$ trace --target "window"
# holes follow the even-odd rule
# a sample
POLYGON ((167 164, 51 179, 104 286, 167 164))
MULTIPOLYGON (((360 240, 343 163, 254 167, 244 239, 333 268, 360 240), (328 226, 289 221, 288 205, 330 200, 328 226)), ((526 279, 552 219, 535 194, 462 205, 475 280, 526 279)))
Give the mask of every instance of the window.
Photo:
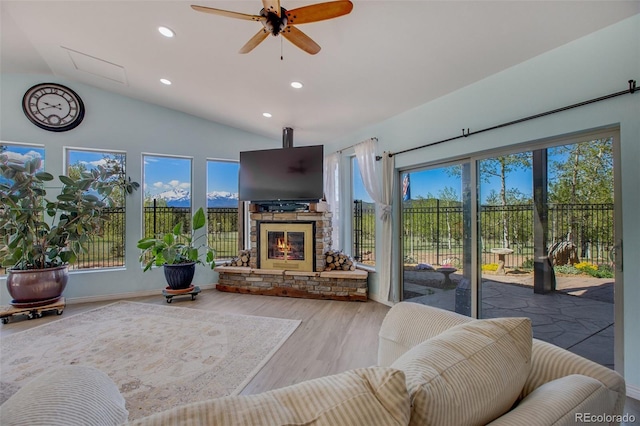
POLYGON ((352 255, 357 262, 363 263, 369 265, 375 265, 375 204, 364 188, 364 184, 362 180, 356 157, 354 156, 351 161, 352 167, 352 195, 353 199, 352 222, 352 255))
MULTIPOLYGON (((0 143, 0 154, 6 156, 9 161, 21 163, 28 159, 35 158, 41 158, 42 162, 41 166, 41 170, 44 170, 44 164, 45 152, 44 147, 32 145, 0 143)), ((1 176, 0 179, 4 179, 1 176)))
POLYGON ((235 257, 240 248, 238 240, 239 236, 238 188, 239 163, 219 160, 207 160, 207 195, 208 243, 210 247, 216 250, 216 257, 223 259, 235 257))
MULTIPOLYGON (((115 188, 110 195, 112 205, 106 210, 109 217, 100 235, 95 236, 86 246, 87 252, 80 255, 75 263, 71 265, 71 269, 87 269, 98 268, 121 267, 125 265, 125 203, 126 195, 121 188, 115 188)), ((87 150, 66 149, 67 175, 75 179, 80 177, 81 173, 93 170, 99 166, 111 168, 119 173, 119 177, 112 178, 117 179, 125 175, 126 154, 122 152, 87 150)))
POLYGON ((143 227, 143 237, 152 237, 159 233, 169 233, 177 223, 182 221, 185 229, 190 229, 191 219, 191 159, 185 158, 163 156, 143 155, 144 218, 143 227))

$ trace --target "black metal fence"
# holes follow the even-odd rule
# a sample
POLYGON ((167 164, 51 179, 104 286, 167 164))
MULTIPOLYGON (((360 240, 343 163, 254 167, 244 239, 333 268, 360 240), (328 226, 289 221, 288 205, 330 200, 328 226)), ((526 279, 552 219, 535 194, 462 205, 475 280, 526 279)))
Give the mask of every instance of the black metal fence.
MULTIPOLYGON (((207 232, 208 245, 212 248, 216 250, 216 258, 222 259, 229 258, 236 256, 238 252, 238 208, 207 208, 207 232)), ((187 207, 166 207, 151 206, 145 207, 144 218, 144 236, 151 236, 161 233, 170 232, 176 224, 182 221, 185 230, 190 229, 191 223, 191 208, 187 207)))
POLYGON ((96 236, 86 245, 87 252, 81 254, 75 263, 70 266, 71 270, 100 268, 121 267, 125 265, 125 208, 123 207, 105 209, 105 212, 109 219, 105 224, 100 235, 96 236))
POLYGON ((353 223, 352 227, 353 233, 352 251, 351 255, 356 261, 367 264, 375 265, 375 205, 371 203, 365 203, 361 200, 354 200, 353 215, 353 223))
MULTIPOLYGON (((460 267, 463 257, 463 212, 460 206, 434 200, 435 206, 422 206, 404 205, 402 213, 403 251, 405 264, 426 263, 434 265, 451 264, 460 267)), ((614 243, 614 213, 613 204, 551 204, 548 211, 549 245, 562 241, 572 241, 578 249, 579 260, 599 264, 609 263, 608 254, 614 243)), ((498 263, 497 254, 491 253, 492 248, 508 247, 515 251, 506 257, 507 267, 518 268, 531 268, 534 256, 533 225, 533 206, 529 204, 501 206, 480 206, 480 248, 483 264, 498 263)), ((373 205, 355 201, 353 213, 353 256, 357 259, 367 259, 368 253, 375 252, 375 213, 373 205)))
POLYGON ((207 208, 208 228, 208 245, 216 250, 216 258, 221 259, 228 259, 237 256, 239 250, 238 235, 239 237, 238 216, 238 208, 207 208))

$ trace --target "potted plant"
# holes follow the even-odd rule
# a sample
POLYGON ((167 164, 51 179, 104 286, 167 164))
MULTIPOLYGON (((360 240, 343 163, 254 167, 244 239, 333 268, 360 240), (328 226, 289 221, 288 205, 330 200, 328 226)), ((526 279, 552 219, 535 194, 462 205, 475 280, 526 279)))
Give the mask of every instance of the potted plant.
POLYGON ((209 264, 212 270, 215 265, 215 250, 204 244, 197 243, 202 238, 206 238, 206 235, 195 236, 196 231, 206 226, 206 218, 203 208, 199 208, 193 216, 190 231, 184 231, 184 226, 182 221, 175 225, 170 233, 159 234, 154 237, 144 238, 138 241, 137 247, 143 250, 140 256, 140 261, 145 263, 144 271, 148 270, 153 266, 163 266, 166 280, 171 290, 189 289, 194 276, 196 264, 209 264))
POLYGON ((104 224, 109 218, 105 209, 112 205, 116 187, 120 187, 124 194, 132 193, 140 185, 124 177, 121 168, 100 166, 93 170, 81 172, 77 178, 61 175, 59 179, 61 185, 59 194, 53 199, 48 198, 44 183, 54 180, 53 175, 41 170, 41 158, 33 158, 22 161, 13 160, 5 153, 0 153, 0 237, 2 241, 0 248, 0 264, 7 269, 7 288, 13 299, 11 303, 15 305, 38 306, 55 300, 61 296, 68 279, 68 265, 74 262, 79 254, 86 251, 85 244, 101 232, 104 224))

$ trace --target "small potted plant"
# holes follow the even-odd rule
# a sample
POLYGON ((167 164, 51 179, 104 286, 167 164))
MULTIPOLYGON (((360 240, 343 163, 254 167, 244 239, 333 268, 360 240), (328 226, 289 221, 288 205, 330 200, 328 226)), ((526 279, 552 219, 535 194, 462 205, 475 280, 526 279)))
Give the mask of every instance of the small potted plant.
POLYGON ((11 159, 6 153, 0 153, 0 263, 7 268, 7 288, 14 306, 39 306, 53 301, 60 297, 68 279, 68 265, 73 263, 80 253, 86 252, 86 245, 94 236, 99 235, 109 217, 107 209, 113 204, 112 196, 117 193, 130 194, 140 185, 126 178, 121 168, 100 166, 90 171, 84 171, 75 178, 63 175, 58 178, 61 184, 60 193, 53 199, 48 198, 44 182, 54 181, 54 176, 42 170, 42 160, 36 157, 24 160, 11 159))
POLYGON ((194 276, 196 264, 208 264, 212 270, 215 266, 215 250, 204 244, 198 243, 199 239, 206 238, 206 235, 196 236, 194 232, 206 226, 206 218, 203 208, 199 208, 193 216, 191 230, 185 233, 183 222, 176 224, 170 233, 160 234, 154 237, 144 238, 138 241, 137 247, 143 250, 139 259, 146 264, 143 271, 147 271, 153 266, 163 266, 166 280, 172 290, 178 290, 190 288, 194 276))

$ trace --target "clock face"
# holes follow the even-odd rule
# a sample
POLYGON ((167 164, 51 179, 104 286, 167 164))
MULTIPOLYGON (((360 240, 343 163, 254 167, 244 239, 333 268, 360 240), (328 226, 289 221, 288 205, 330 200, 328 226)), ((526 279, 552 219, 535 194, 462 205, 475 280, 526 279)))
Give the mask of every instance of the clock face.
POLYGON ((70 130, 78 126, 84 118, 84 104, 78 95, 72 90, 65 86, 54 83, 43 83, 32 87, 24 94, 22 105, 25 115, 37 126, 43 129, 51 131, 60 132, 70 130))

